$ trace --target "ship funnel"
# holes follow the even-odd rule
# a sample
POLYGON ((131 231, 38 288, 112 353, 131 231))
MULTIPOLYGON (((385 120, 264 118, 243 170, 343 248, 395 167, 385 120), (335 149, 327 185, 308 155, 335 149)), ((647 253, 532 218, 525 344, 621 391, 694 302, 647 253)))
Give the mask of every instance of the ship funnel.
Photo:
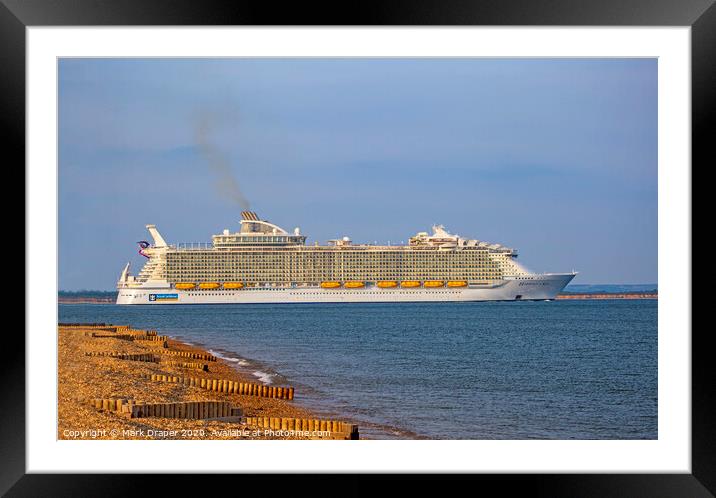
POLYGON ((260 221, 256 213, 251 211, 242 211, 241 214, 243 220, 252 221, 260 221))
POLYGON ((153 239, 154 243, 154 247, 166 247, 167 245, 163 238, 160 234, 156 228, 156 226, 152 224, 153 225, 146 225, 146 227, 153 239))

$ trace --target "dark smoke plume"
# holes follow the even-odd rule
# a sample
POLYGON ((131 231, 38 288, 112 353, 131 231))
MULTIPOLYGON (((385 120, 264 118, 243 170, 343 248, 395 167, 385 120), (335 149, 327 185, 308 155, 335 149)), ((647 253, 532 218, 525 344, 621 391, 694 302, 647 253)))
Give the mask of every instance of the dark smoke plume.
POLYGON ((196 136, 197 146, 206 160, 210 169, 216 176, 216 184, 218 193, 223 197, 236 203, 244 210, 250 210, 250 205, 248 200, 241 191, 239 184, 231 168, 230 162, 224 153, 209 140, 209 135, 214 128, 216 123, 216 119, 207 113, 199 117, 196 127, 196 136))

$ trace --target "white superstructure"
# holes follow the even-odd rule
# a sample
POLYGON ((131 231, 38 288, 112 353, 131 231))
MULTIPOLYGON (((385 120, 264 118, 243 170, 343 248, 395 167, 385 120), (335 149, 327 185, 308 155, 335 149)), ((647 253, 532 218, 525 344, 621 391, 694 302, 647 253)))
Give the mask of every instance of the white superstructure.
POLYGON ((434 226, 431 234, 422 231, 410 239, 408 245, 387 245, 355 244, 347 237, 329 241, 328 245, 306 245, 306 238, 297 227, 291 233, 272 223, 261 219, 253 212, 245 211, 242 215, 240 232, 231 233, 228 229, 212 237, 212 244, 167 244, 154 225, 146 225, 154 243, 140 242, 140 253, 149 259, 136 277, 130 274, 128 262, 119 278, 117 304, 206 304, 239 303, 338 302, 401 302, 525 300, 552 300, 574 277, 577 273, 535 274, 527 271, 516 262, 517 251, 503 246, 453 235, 439 225, 434 226))

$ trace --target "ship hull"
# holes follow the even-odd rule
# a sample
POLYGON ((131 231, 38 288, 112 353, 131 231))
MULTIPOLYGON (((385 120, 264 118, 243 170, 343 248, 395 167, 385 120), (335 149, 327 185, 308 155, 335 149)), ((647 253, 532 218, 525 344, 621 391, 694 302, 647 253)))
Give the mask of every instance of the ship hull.
POLYGON ((413 289, 395 288, 380 288, 373 286, 355 289, 338 288, 334 289, 325 289, 318 287, 282 287, 246 288, 238 290, 206 290, 186 291, 171 288, 147 286, 118 289, 117 304, 124 305, 221 304, 294 303, 342 303, 365 302, 440 302, 503 301, 530 300, 545 300, 554 299, 557 295, 574 277, 574 272, 564 274, 546 274, 507 279, 490 286, 473 286, 462 288, 438 288, 430 289, 422 287, 413 289))

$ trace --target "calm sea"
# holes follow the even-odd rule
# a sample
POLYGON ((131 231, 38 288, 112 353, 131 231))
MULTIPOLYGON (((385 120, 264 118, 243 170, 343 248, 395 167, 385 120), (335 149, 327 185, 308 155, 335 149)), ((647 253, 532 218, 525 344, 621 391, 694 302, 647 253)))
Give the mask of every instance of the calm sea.
POLYGON ((381 304, 318 304, 172 306, 59 305, 60 322, 109 322, 153 329, 214 351, 264 382, 295 385, 297 400, 330 416, 346 417, 359 423, 361 435, 371 438, 497 439, 657 439, 657 300, 571 301, 491 303, 381 304))

